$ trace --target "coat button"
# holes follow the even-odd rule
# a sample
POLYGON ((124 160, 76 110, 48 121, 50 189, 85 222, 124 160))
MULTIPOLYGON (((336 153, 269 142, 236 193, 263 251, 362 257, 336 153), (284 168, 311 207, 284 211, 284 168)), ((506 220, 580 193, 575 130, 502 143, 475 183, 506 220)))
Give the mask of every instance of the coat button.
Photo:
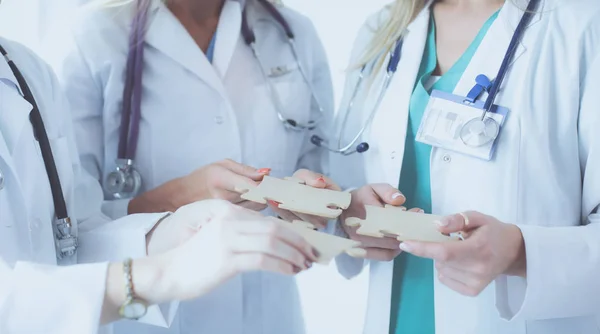
POLYGON ((222 124, 224 122, 224 118, 221 116, 216 116, 215 119, 214 118, 216 124, 222 124))
POLYGON ((451 161, 451 156, 447 154, 443 156, 443 161, 447 163, 450 163, 451 161))
POLYGON ((395 159, 397 154, 396 155, 396 151, 392 151, 390 155, 390 157, 393 161, 395 159))
POLYGON ((1 191, 4 187, 4 176, 1 170, 0 171, 0 189, 1 191))

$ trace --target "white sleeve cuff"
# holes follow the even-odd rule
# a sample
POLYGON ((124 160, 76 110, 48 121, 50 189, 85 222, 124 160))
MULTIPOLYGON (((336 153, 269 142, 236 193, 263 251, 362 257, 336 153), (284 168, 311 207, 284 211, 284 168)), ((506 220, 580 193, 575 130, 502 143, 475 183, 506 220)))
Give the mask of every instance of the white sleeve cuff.
MULTIPOLYGON (((118 262, 122 261, 126 258, 139 258, 147 256, 146 235, 153 229, 156 224, 169 215, 169 213, 157 213, 152 214, 142 214, 130 215, 114 221, 98 225, 97 227, 80 233, 79 239, 78 262, 83 263, 98 262, 103 261, 118 262)), ((172 322, 178 306, 178 302, 149 306, 146 316, 139 320, 140 322, 162 327, 169 327, 172 322)))
POLYGON ((107 263, 102 263, 71 266, 62 266, 44 265, 22 262, 17 263, 14 270, 3 266, 2 258, 0 261, 0 281, 2 285, 0 289, 0 332, 5 333, 95 333, 99 326, 106 285, 107 263), (77 317, 73 318, 76 312, 77 317))
POLYGON ((503 319, 511 321, 524 320, 540 320, 594 315, 600 308, 598 278, 600 274, 600 246, 597 239, 600 234, 600 224, 591 224, 587 226, 568 227, 519 226, 525 243, 527 267, 527 279, 503 276, 496 279, 496 304, 498 312, 503 319))

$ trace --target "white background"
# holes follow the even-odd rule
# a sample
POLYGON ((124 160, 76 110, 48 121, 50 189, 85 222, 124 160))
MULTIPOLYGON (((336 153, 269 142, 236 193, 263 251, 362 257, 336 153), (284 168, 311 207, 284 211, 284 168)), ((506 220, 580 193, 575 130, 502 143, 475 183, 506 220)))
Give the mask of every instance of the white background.
MULTIPOLYGON (((344 279, 336 272, 334 263, 330 267, 317 266, 298 277, 308 334, 360 334, 362 327, 366 305, 367 277, 365 273, 350 281, 344 279)), ((321 36, 329 58, 333 77, 336 102, 341 98, 345 70, 348 66, 349 55, 356 33, 368 15, 382 7, 388 1, 380 0, 283 0, 286 5, 296 9, 311 18, 321 36)), ((0 35, 20 41, 36 51, 40 51, 42 39, 50 24, 65 20, 70 17, 70 4, 83 0, 2 0, 0 7, 0 35)), ((44 54, 52 50, 43 50, 44 54)))

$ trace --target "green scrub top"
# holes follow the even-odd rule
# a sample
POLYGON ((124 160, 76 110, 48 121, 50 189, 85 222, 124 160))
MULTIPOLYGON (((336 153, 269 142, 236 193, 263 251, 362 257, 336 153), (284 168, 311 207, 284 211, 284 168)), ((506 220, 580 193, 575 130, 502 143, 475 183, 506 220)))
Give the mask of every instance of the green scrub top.
MULTIPOLYGON (((431 146, 414 141, 432 90, 437 90, 452 93, 467 67, 489 28, 496 19, 498 11, 487 20, 474 40, 465 52, 453 66, 428 91, 425 86, 437 66, 436 36, 434 15, 432 13, 427 41, 416 84, 409 104, 409 118, 404 157, 399 184, 399 188, 407 198, 406 208, 421 208, 427 213, 431 213, 430 162, 431 146)), ((390 330, 390 334, 435 334, 433 261, 403 253, 394 260, 390 330)))

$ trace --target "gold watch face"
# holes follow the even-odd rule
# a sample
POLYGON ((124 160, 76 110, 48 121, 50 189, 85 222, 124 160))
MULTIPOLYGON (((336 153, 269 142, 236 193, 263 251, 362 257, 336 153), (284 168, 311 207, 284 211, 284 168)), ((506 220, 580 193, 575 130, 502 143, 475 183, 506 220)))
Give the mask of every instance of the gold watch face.
POLYGON ((130 319, 138 319, 144 316, 147 312, 147 308, 146 304, 142 301, 137 299, 131 299, 121 306, 120 310, 120 314, 123 318, 130 319))

